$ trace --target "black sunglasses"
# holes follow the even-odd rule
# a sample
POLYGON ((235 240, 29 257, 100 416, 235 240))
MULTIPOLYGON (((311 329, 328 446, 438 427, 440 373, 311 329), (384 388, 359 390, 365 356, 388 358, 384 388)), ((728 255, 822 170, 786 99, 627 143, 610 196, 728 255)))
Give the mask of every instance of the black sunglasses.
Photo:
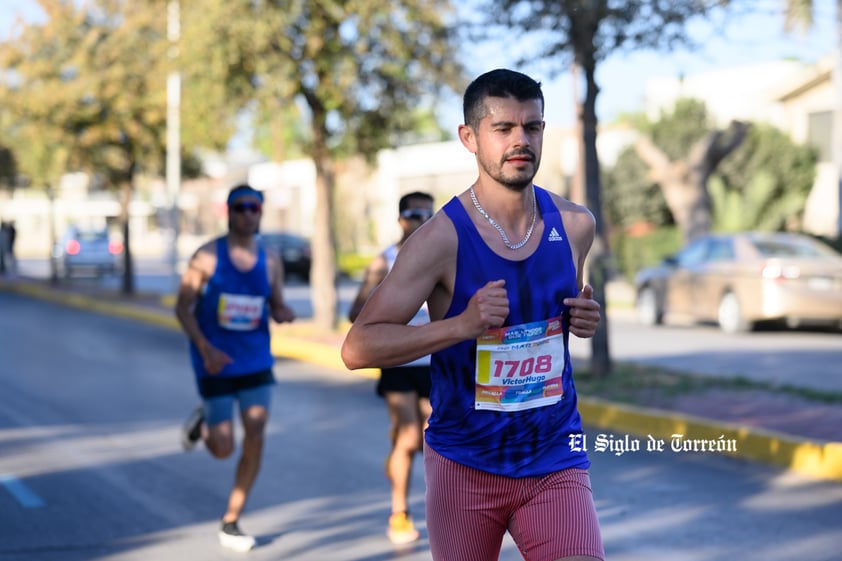
POLYGON ((231 205, 231 210, 238 213, 243 213, 247 211, 250 211, 254 213, 259 213, 262 209, 262 204, 258 202, 239 202, 231 205))
POLYGON ((426 209, 406 209, 400 213, 401 218, 412 220, 420 220, 424 221, 427 220, 433 216, 433 211, 426 209))

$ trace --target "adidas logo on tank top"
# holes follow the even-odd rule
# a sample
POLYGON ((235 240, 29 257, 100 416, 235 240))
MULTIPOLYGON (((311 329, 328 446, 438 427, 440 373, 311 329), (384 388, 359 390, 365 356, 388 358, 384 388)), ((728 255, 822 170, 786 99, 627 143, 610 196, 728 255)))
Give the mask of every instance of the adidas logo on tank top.
POLYGON ((551 242, 558 241, 563 241, 563 238, 559 233, 555 227, 553 227, 550 232, 548 236, 547 240, 551 242))

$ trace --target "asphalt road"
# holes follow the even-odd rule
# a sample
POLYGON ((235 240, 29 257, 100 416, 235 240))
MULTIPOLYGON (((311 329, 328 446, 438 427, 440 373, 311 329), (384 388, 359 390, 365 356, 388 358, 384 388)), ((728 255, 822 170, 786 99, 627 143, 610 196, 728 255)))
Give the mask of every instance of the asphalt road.
MULTIPOLYGON (((0 560, 61 560, 166 561, 230 559, 239 557, 218 547, 215 535, 236 460, 214 461, 201 449, 185 454, 178 445, 179 425, 196 402, 183 337, 171 331, 0 293, 0 507, 0 560)), ((385 411, 369 380, 293 362, 277 363, 278 381, 263 470, 241 523, 259 537, 259 546, 248 558, 312 561, 417 561, 429 559, 423 521, 423 476, 419 462, 413 477, 412 509, 421 524, 422 540, 408 549, 396 549, 386 540, 383 527, 390 506, 382 465, 387 443, 385 411)), ((663 560, 829 561, 842 559, 842 485, 815 481, 757 464, 704 453, 648 452, 643 450, 621 454, 592 451, 592 481, 608 555, 612 561, 663 560)), ((507 540, 500 561, 521 559, 512 543, 507 540)), ((591 442, 599 435, 589 430, 591 442)))

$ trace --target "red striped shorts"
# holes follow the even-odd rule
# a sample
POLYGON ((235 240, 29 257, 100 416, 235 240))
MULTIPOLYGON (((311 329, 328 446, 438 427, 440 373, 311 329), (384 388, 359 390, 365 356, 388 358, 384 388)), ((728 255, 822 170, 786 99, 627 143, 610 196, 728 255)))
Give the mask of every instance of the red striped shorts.
POLYGON ((588 471, 583 469, 567 469, 541 477, 512 478, 488 473, 452 462, 425 445, 424 456, 426 487, 426 520, 433 561, 497 561, 507 529, 526 561, 553 561, 571 556, 589 556, 604 561, 604 551, 588 471))

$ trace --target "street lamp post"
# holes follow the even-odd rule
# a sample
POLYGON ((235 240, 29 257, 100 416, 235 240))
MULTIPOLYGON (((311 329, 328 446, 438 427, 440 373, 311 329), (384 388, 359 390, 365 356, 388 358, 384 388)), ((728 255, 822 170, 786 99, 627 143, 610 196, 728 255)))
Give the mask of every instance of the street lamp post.
POLYGON ((58 268, 57 257, 54 253, 57 242, 56 215, 56 195, 55 188, 52 183, 48 183, 46 187, 46 193, 48 200, 48 212, 49 228, 50 248, 49 252, 50 284, 58 284, 58 268))
POLYGON ((180 220, 178 202, 181 181, 180 122, 181 77, 178 67, 180 28, 180 11, 179 0, 169 0, 167 8, 167 34, 170 45, 168 54, 171 62, 171 68, 167 78, 166 182, 170 219, 170 238, 169 257, 172 275, 173 289, 177 288, 179 275, 178 270, 179 254, 178 247, 179 225, 180 220))
POLYGON ((837 0, 836 5, 835 23, 836 31, 836 40, 834 56, 834 66, 832 72, 832 86, 835 93, 835 105, 833 109, 832 140, 832 161, 835 168, 837 184, 837 236, 842 239, 842 0, 837 0))

